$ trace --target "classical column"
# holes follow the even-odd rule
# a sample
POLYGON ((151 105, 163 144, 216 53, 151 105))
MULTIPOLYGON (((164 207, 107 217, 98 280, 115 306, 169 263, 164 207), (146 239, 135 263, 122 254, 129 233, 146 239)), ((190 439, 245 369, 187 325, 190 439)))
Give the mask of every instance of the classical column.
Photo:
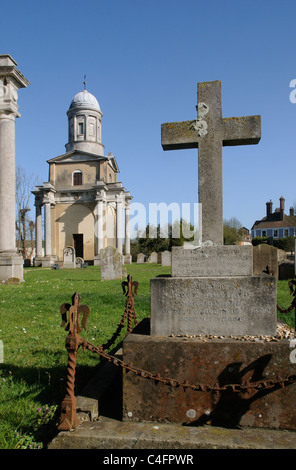
POLYGON ((15 118, 15 114, 7 114, 0 111, 0 153, 1 157, 0 162, 0 212, 1 216, 0 233, 0 253, 16 253, 15 236, 15 118))
POLYGON ((130 252, 130 199, 126 199, 125 204, 125 264, 129 264, 132 262, 130 252))
POLYGON ((21 88, 30 85, 28 81, 19 71, 16 67, 16 62, 7 54, 5 55, 0 55, 0 212, 1 216, 0 233, 0 281, 5 281, 12 277, 16 277, 23 281, 23 259, 17 253, 15 243, 15 118, 20 116, 17 103, 18 95, 17 91, 21 88))
POLYGON ((51 216, 50 201, 49 203, 48 201, 44 203, 44 209, 45 229, 45 257, 50 257, 51 255, 51 216))
POLYGON ((97 200, 96 209, 96 219, 97 217, 96 224, 96 255, 99 255, 101 250, 103 249, 103 242, 104 238, 103 227, 103 206, 104 202, 102 199, 98 199, 100 200, 97 200))
POLYGON ((42 255, 42 207, 40 203, 39 204, 35 203, 36 211, 35 233, 36 245, 36 257, 41 257, 42 255))
POLYGON ((116 197, 116 246, 119 253, 122 254, 122 204, 122 197, 119 193, 116 197))

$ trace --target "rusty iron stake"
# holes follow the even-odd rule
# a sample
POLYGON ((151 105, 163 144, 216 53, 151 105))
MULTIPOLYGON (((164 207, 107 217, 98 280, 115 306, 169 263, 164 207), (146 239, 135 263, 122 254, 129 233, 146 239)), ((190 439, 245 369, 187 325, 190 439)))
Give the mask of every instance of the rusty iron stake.
POLYGON ((67 321, 67 312, 69 309, 69 321, 65 329, 69 333, 66 339, 65 345, 68 352, 67 379, 66 394, 61 406, 61 413, 58 425, 58 430, 69 430, 74 429, 79 425, 79 421, 76 415, 76 398, 74 393, 76 365, 76 357, 78 348, 84 344, 84 340, 78 334, 81 330, 79 323, 79 319, 80 313, 83 313, 82 326, 86 330, 86 323, 90 310, 87 305, 80 305, 80 295, 76 292, 72 297, 72 305, 68 304, 61 304, 62 323, 61 326, 64 327, 67 321))
POLYGON ((111 345, 113 345, 115 341, 120 334, 122 329, 124 326, 127 318, 128 325, 127 328, 127 335, 133 330, 132 321, 134 321, 136 327, 138 323, 136 316, 134 306, 134 295, 137 294, 137 291, 139 283, 136 281, 132 281, 132 275, 127 275, 127 281, 124 281, 120 284, 122 285, 123 293, 127 298, 126 300, 125 309, 120 322, 114 334, 106 343, 101 346, 102 350, 109 349, 111 345))
POLYGON ((132 281, 132 276, 129 274, 127 277, 127 281, 123 281, 122 284, 123 294, 127 296, 124 316, 124 320, 127 316, 128 322, 128 326, 127 328, 128 334, 132 331, 133 327, 132 326, 132 322, 134 319, 135 325, 138 325, 138 323, 135 312, 134 305, 134 295, 137 294, 138 286, 139 285, 137 281, 132 281))

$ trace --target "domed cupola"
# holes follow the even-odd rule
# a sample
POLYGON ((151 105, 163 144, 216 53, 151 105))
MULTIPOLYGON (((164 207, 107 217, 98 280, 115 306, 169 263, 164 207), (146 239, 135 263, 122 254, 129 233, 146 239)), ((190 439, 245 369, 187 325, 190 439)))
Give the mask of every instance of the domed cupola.
POLYGON ((68 142, 66 145, 66 151, 79 150, 104 156, 104 147, 101 142, 101 120, 103 115, 98 102, 94 95, 93 95, 85 89, 84 90, 76 94, 73 98, 67 112, 69 125, 68 142))
POLYGON ((99 112, 101 112, 101 110, 98 102, 94 95, 90 94, 85 88, 84 90, 76 94, 72 100, 69 109, 75 109, 73 108, 84 109, 93 109, 99 112))

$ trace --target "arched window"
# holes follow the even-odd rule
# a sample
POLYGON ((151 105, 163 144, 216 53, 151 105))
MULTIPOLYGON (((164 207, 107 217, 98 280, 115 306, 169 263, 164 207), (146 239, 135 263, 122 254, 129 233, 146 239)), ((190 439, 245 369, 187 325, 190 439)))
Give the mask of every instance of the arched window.
POLYGON ((73 177, 73 186, 82 185, 82 172, 80 170, 76 170, 75 172, 74 170, 73 177))

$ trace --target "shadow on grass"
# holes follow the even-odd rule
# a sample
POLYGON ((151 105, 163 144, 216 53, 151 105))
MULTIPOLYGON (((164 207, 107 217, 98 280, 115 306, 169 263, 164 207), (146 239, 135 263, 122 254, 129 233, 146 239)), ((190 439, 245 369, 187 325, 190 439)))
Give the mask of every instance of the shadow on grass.
MULTIPOLYGON (((35 442, 42 442, 45 449, 48 444, 58 433, 57 424, 60 414, 62 401, 66 395, 67 373, 67 363, 65 366, 43 367, 20 367, 7 363, 0 365, 0 375, 2 380, 9 381, 9 391, 7 395, 4 399, 10 410, 12 427, 14 422, 21 421, 19 417, 14 415, 14 410, 20 409, 16 403, 18 399, 26 400, 24 402, 28 409, 34 407, 34 401, 36 404, 36 415, 32 414, 32 422, 25 424, 20 427, 21 433, 33 436, 35 442), (38 409, 57 406, 54 416, 44 422, 37 422, 38 416, 38 409)), ((89 366, 77 364, 75 379, 75 395, 77 396, 96 371, 97 366, 89 366)))

